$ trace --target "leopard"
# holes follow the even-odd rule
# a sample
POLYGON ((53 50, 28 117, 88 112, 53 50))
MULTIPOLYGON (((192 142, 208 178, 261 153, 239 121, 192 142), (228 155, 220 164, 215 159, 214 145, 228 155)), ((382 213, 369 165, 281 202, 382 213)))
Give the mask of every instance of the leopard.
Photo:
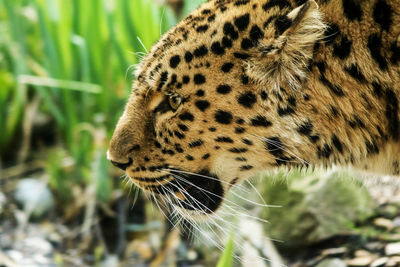
POLYGON ((201 216, 215 213, 222 205, 232 187, 265 170, 343 166, 371 172, 400 176, 400 2, 395 0, 211 0, 200 6, 160 38, 141 62, 135 73, 131 94, 112 136, 107 154, 111 163, 123 170, 133 183, 151 195, 163 197, 174 207, 187 213, 201 216))

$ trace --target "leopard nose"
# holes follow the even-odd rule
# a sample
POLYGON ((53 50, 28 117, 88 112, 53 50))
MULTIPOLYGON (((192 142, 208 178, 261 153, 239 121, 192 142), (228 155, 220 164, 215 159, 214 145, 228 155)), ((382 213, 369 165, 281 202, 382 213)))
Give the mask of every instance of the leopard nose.
POLYGON ((124 171, 125 171, 127 167, 131 165, 133 161, 132 158, 129 158, 129 162, 127 163, 122 163, 111 160, 110 161, 113 165, 123 170, 124 171))

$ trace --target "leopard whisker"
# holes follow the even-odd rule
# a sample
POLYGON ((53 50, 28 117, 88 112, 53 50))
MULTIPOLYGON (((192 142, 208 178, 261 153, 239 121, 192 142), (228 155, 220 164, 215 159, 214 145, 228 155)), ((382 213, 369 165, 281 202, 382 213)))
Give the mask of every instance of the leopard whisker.
MULTIPOLYGON (((262 219, 239 211, 232 208, 231 206, 227 205, 225 206, 234 212, 232 213, 228 213, 228 215, 240 214, 241 215, 245 217, 251 218, 258 221, 265 223, 270 223, 266 220, 262 219)), ((189 195, 189 196, 197 205, 201 205, 202 206, 209 211, 212 215, 216 216, 222 220, 224 222, 229 224, 229 222, 225 220, 207 207, 205 205, 189 195)), ((240 209, 243 208, 233 203, 235 202, 231 202, 232 204, 236 206, 240 209)), ((202 208, 198 206, 199 210, 203 210, 202 208)), ((209 217, 210 217, 207 213, 206 215, 209 217)), ((182 179, 185 179, 181 177, 179 177, 182 179)), ((194 184, 193 186, 195 186, 194 184)), ((228 202, 230 202, 229 200, 228 202)), ((225 214, 227 214, 226 212, 225 214)), ((174 176, 175 178, 175 175, 174 176)))
MULTIPOLYGON (((196 188, 201 191, 205 192, 206 193, 205 195, 212 201, 213 201, 208 195, 206 195, 209 194, 218 198, 226 201, 226 202, 231 204, 235 206, 239 209, 241 208, 239 205, 227 199, 226 199, 222 196, 220 196, 210 191, 204 189, 190 182, 186 179, 182 177, 172 173, 166 171, 162 171, 169 173, 175 177, 179 180, 180 180, 196 188)), ((163 170, 158 170, 161 171, 163 170)))
POLYGON ((257 195, 263 202, 263 204, 269 207, 279 207, 275 205, 267 205, 264 198, 263 198, 261 194, 257 189, 252 183, 250 180, 246 180, 246 183, 255 191, 257 195))
MULTIPOLYGON (((225 199, 221 196, 217 196, 219 195, 212 193, 212 192, 199 187, 196 185, 190 182, 184 178, 176 174, 171 173, 176 179, 181 181, 192 186, 196 188, 200 191, 206 193, 208 193, 203 195, 205 195, 205 196, 213 202, 214 202, 207 194, 209 194, 217 197, 221 199, 225 199)), ((209 212, 214 213, 212 210, 210 210, 207 208, 209 212)), ((193 197, 189 195, 189 197, 193 199, 193 197)), ((197 201, 196 199, 193 200, 197 201)), ((239 208, 241 207, 239 206, 238 206, 239 208)))
POLYGON ((150 195, 154 198, 153 199, 159 210, 168 221, 171 225, 175 226, 175 225, 164 212, 160 206, 158 201, 155 195, 154 194, 150 195))
MULTIPOLYGON (((244 200, 252 204, 262 207, 271 207, 273 208, 280 207, 282 206, 272 205, 262 204, 252 201, 241 196, 233 191, 232 192, 232 193, 243 200, 244 200)), ((162 170, 167 170, 172 172, 176 172, 186 174, 199 176, 201 177, 219 181, 222 182, 224 182, 216 178, 211 177, 203 175, 199 175, 195 173, 184 171, 169 169, 164 169, 162 170)), ((250 191, 246 189, 242 186, 243 191, 245 191, 248 193, 250 193, 250 191)), ((259 192, 256 190, 259 196, 261 196, 259 192)), ((229 182, 226 182, 224 183, 230 184, 229 182)), ((254 186, 253 188, 255 189, 254 186)))
MULTIPOLYGON (((223 210, 218 211, 220 212, 227 215, 231 215, 233 216, 238 214, 243 216, 244 217, 250 218, 257 221, 264 223, 270 223, 269 221, 243 212, 236 210, 229 205, 225 204, 224 207, 229 209, 233 212, 232 213, 228 212, 229 213, 221 211, 223 210)), ((222 221, 229 224, 230 222, 227 221, 213 211, 211 211, 205 205, 194 198, 190 196, 192 200, 205 208, 210 211, 210 213, 215 216, 222 221)), ((239 210, 243 208, 237 205, 233 202, 230 202, 234 205, 235 205, 239 210)), ((207 217, 215 219, 207 214, 206 213, 207 217)), ((182 179, 184 179, 185 178, 179 177, 182 179)), ((180 176, 176 177, 177 178, 180 176)), ((200 207, 199 208, 202 210, 200 207)))
MULTIPOLYGON (((230 186, 233 185, 229 182, 223 181, 217 178, 212 177, 204 175, 191 172, 179 170, 173 169, 169 169, 163 168, 165 169, 160 169, 163 170, 168 171, 175 172, 183 174, 192 175, 196 175, 196 176, 212 180, 220 182, 224 184, 226 184, 230 186)), ((250 193, 250 191, 246 188, 242 186, 238 185, 236 187, 246 192, 246 193, 250 193)))
POLYGON ((232 190, 231 193, 241 199, 247 202, 260 207, 276 208, 280 208, 282 206, 277 205, 273 205, 263 204, 253 201, 242 196, 232 190))

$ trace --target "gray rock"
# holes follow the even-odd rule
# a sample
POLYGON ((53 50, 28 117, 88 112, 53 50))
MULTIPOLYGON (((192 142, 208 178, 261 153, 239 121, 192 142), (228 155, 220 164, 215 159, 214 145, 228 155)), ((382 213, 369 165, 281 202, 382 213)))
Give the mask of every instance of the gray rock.
POLYGON ((54 200, 50 190, 47 186, 47 184, 37 179, 27 178, 28 179, 23 179, 18 182, 16 189, 14 193, 14 197, 18 203, 24 207, 24 210, 29 212, 35 217, 41 217, 46 212, 53 208, 54 204, 54 200))
POLYGON ((326 259, 320 262, 316 267, 347 267, 347 266, 341 259, 335 258, 329 258, 331 259, 326 259))
POLYGON ((11 258, 14 262, 20 262, 24 257, 23 253, 19 252, 21 251, 13 250, 8 250, 8 251, 6 250, 5 252, 7 256, 11 258))
POLYGON ((357 257, 346 261, 346 262, 348 266, 361 267, 366 267, 370 265, 375 259, 373 256, 365 256, 361 257, 357 257))
POLYGON ((101 262, 100 266, 103 267, 118 267, 119 265, 119 261, 118 256, 114 255, 110 255, 108 256, 101 262))
POLYGON ((347 233, 352 230, 351 226, 356 222, 363 221, 372 214, 375 204, 368 192, 366 188, 359 184, 355 179, 345 172, 333 172, 331 175, 321 171, 312 173, 312 172, 293 171, 287 178, 283 173, 280 178, 263 177, 263 195, 267 204, 282 206, 281 208, 267 208, 263 210, 261 217, 271 223, 265 225, 266 231, 271 238, 283 241, 284 242, 277 244, 284 247, 295 247, 315 243, 341 233, 347 233))
POLYGON ((334 248, 324 249, 321 253, 322 256, 338 256, 342 255, 347 252, 347 248, 345 247, 337 247, 339 248, 334 248))
POLYGON ((385 255, 389 256, 396 255, 400 255, 400 242, 395 242, 397 243, 390 243, 386 245, 385 250, 385 255))
POLYGON ((388 259, 387 257, 383 257, 379 258, 375 260, 371 263, 370 267, 379 267, 383 266, 387 263, 388 259))
POLYGON ((44 238, 36 237, 28 237, 23 240, 21 247, 22 245, 23 250, 29 252, 34 253, 38 253, 44 255, 48 255, 53 252, 53 248, 51 244, 46 240, 44 238))

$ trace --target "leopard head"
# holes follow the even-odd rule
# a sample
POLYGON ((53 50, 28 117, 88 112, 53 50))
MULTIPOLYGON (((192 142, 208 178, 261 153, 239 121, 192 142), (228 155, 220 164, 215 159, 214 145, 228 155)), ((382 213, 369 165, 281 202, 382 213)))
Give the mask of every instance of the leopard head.
POLYGON ((295 119, 282 121, 281 112, 295 116, 296 99, 293 95, 307 76, 307 63, 312 56, 314 43, 321 37, 324 27, 317 4, 312 0, 298 6, 287 1, 271 1, 265 2, 247 0, 227 1, 215 0, 204 4, 163 36, 141 63, 137 71, 131 95, 110 142, 108 157, 114 165, 124 170, 133 182, 142 189, 165 197, 179 209, 201 215, 215 212, 221 205, 231 186, 266 168, 274 168, 283 164, 302 165, 307 161, 296 157, 297 153, 306 154, 307 150, 301 147, 302 140, 290 140, 295 119), (288 148, 290 143, 296 143, 296 151, 292 153, 288 148))

